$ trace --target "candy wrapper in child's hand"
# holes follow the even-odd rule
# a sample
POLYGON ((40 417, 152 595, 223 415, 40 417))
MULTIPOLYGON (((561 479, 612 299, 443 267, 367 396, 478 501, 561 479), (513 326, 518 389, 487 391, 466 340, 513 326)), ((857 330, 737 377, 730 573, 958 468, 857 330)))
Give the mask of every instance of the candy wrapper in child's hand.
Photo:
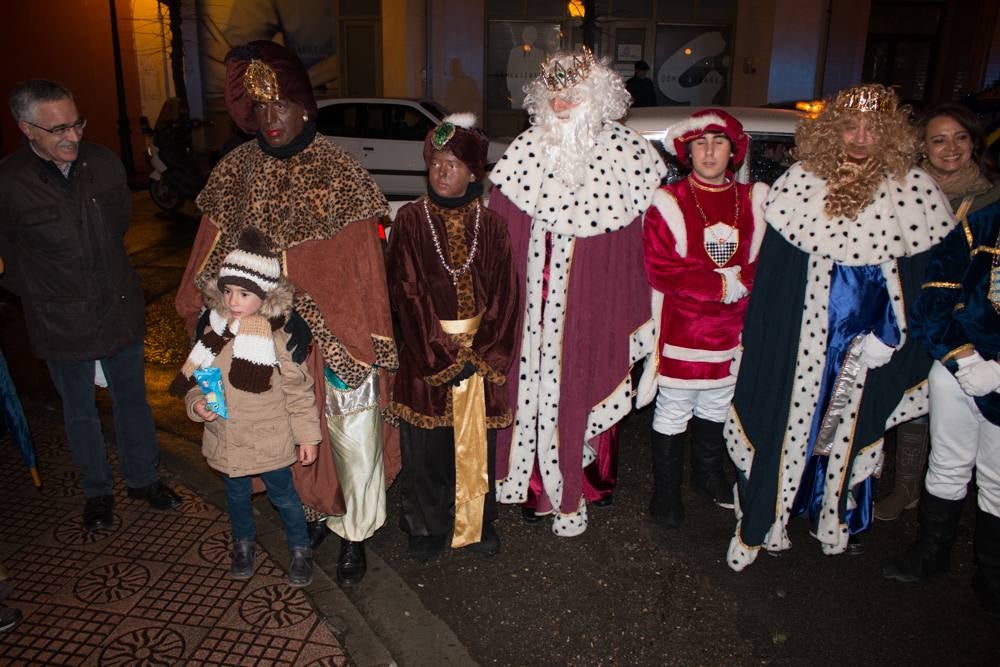
POLYGON ((201 369, 195 369, 193 375, 206 399, 208 409, 224 419, 228 419, 228 413, 224 395, 221 371, 218 367, 209 367, 201 369))

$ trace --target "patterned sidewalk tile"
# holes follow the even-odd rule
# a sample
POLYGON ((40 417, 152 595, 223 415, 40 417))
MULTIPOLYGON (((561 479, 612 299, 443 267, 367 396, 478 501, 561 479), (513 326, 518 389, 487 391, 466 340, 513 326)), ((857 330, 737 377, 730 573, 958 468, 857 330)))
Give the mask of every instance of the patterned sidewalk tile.
MULTIPOLYGON (((350 661, 336 637, 317 615, 304 591, 287 586, 284 569, 258 545, 255 577, 238 581, 229 576, 231 541, 227 514, 162 470, 162 477, 173 486, 184 501, 177 511, 155 511, 142 501, 128 499, 123 481, 116 479, 113 528, 89 532, 82 530, 83 495, 58 421, 29 418, 44 485, 36 490, 8 436, 0 439, 0 503, 9 508, 0 522, 0 555, 16 588, 7 603, 20 609, 25 619, 15 628, 0 635, 0 664, 33 665, 146 665, 157 664, 288 665, 350 665, 350 661)), ((109 447, 109 460, 116 471, 114 447, 109 447)))

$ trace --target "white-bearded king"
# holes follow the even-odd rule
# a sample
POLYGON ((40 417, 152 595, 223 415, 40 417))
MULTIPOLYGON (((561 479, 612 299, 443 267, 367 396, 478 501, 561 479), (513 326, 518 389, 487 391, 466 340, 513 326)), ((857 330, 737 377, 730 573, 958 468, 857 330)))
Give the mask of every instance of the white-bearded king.
POLYGON ((587 529, 586 503, 610 504, 616 476, 616 424, 630 411, 634 392, 629 375, 632 365, 652 351, 653 337, 648 285, 644 274, 641 217, 666 171, 661 159, 646 139, 615 121, 627 112, 630 98, 619 75, 585 49, 574 54, 558 53, 543 64, 541 76, 527 86, 525 102, 533 126, 517 137, 491 174, 494 187, 489 205, 508 220, 515 264, 525 281, 525 306, 520 346, 506 384, 512 407, 516 405, 514 429, 498 433, 497 472, 499 501, 522 504, 526 521, 553 514, 553 531, 560 536, 578 535, 587 529))

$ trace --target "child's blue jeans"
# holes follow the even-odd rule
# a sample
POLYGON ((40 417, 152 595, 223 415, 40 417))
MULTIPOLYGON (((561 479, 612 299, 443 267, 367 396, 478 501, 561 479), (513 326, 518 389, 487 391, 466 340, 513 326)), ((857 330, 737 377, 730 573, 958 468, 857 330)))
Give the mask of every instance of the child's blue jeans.
MULTIPOLYGON (((293 484, 290 466, 259 475, 266 486, 268 498, 277 510, 285 527, 288 548, 309 547, 309 540, 303 508, 298 494, 293 484)), ((251 504, 252 484, 252 476, 232 477, 223 474, 227 495, 227 504, 232 530, 232 536, 234 543, 239 540, 256 540, 256 533, 251 504)))

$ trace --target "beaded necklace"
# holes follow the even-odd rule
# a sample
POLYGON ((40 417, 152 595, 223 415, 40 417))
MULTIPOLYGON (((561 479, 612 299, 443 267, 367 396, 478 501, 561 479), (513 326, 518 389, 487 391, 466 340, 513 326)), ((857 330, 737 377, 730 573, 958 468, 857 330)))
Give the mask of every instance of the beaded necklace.
POLYGON ((481 204, 478 200, 476 203, 476 214, 474 224, 474 233, 472 242, 468 257, 461 267, 454 269, 445 258, 441 246, 439 238, 433 225, 426 197, 423 197, 423 207, 435 250, 441 264, 450 275, 453 283, 456 287, 459 279, 470 267, 475 257, 478 247, 478 240, 481 204))
MULTIPOLYGON (((688 181, 689 189, 696 208, 702 217, 705 227, 709 227, 710 223, 699 202, 695 192, 697 188, 703 187, 696 183, 690 175, 688 181)), ((731 183, 730 186, 734 194, 734 218, 731 227, 736 228, 738 223, 740 208, 739 196, 736 190, 735 183, 731 183)), ((725 188, 714 189, 712 188, 703 188, 709 191, 720 191, 725 188)))

